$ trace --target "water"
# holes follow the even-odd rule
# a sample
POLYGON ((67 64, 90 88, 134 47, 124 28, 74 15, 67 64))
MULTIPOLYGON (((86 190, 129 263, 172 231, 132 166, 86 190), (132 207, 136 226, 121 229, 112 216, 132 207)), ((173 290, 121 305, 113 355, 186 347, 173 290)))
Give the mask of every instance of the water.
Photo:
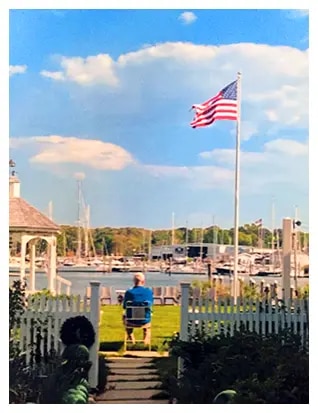
MULTIPOLYGON (((83 296, 90 281, 100 281, 102 286, 112 287, 114 299, 116 296, 116 290, 126 290, 133 286, 133 273, 96 273, 96 274, 81 272, 59 272, 60 276, 72 282, 71 293, 76 295, 79 294, 83 296)), ((171 286, 178 286, 182 281, 189 282, 196 280, 207 281, 207 275, 183 274, 169 274, 158 272, 144 273, 146 274, 146 286, 150 287, 171 286)), ((35 286, 36 290, 39 290, 47 288, 47 276, 44 274, 36 274, 35 286)), ((253 277, 257 284, 264 279, 266 284, 270 284, 276 281, 280 287, 282 282, 282 277, 253 277)), ((299 288, 309 283, 309 278, 300 278, 297 281, 299 288)), ((229 284, 229 277, 224 275, 223 279, 225 284, 229 284)), ((244 278, 247 283, 249 279, 249 275, 244 277, 244 278)), ((291 278, 291 286, 295 283, 291 278)), ((64 286, 62 286, 62 292, 65 292, 64 286)), ((13 280, 12 276, 9 281, 13 280)))

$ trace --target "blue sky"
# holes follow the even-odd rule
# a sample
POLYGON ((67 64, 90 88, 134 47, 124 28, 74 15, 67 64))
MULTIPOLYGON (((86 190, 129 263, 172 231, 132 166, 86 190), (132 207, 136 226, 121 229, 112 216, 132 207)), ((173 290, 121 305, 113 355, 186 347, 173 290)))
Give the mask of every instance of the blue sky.
POLYGON ((297 204, 303 223, 308 221, 308 17, 304 11, 258 10, 68 10, 13 10, 10 14, 10 155, 15 160, 22 183, 22 196, 44 212, 53 200, 54 218, 58 223, 76 223, 76 176, 81 173, 86 202, 90 205, 92 226, 139 226, 151 228, 170 227, 172 211, 177 226, 212 225, 213 215, 217 224, 228 228, 233 226, 233 213, 235 122, 220 121, 207 128, 192 130, 189 125, 193 115, 189 110, 192 104, 203 102, 235 79, 237 70, 242 70, 242 118, 240 224, 247 223, 262 217, 266 225, 271 226, 271 204, 274 197, 277 226, 284 216, 292 216, 297 204))

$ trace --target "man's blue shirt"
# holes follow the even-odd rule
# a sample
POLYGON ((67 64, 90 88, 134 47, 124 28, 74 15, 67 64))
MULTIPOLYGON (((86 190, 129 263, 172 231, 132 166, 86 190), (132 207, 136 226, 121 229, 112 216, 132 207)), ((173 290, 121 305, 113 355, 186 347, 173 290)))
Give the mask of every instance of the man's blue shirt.
MULTIPOLYGON (((141 303, 147 302, 148 306, 152 306, 153 304, 153 294, 152 290, 146 287, 142 286, 134 286, 134 287, 126 291, 125 294, 123 303, 123 307, 126 308, 126 306, 127 302, 131 302, 134 305, 143 304, 141 303)), ((139 325, 145 324, 150 322, 151 320, 151 313, 150 308, 148 311, 147 309, 145 316, 145 320, 144 322, 140 322, 134 321, 134 324, 139 325)), ((129 318, 129 313, 128 316, 129 318)))

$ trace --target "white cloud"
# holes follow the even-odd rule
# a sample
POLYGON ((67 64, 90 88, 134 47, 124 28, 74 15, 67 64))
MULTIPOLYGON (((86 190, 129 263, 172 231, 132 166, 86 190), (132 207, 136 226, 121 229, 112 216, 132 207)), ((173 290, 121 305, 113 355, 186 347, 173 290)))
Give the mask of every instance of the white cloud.
POLYGON ((140 165, 138 166, 156 178, 179 179, 187 180, 191 186, 205 188, 217 188, 233 180, 233 174, 231 170, 217 166, 178 166, 156 165, 140 165))
POLYGON ((307 156, 308 158, 308 143, 303 143, 298 141, 285 139, 276 139, 265 143, 264 147, 266 151, 271 152, 279 153, 287 155, 290 155, 291 157, 300 156, 307 156))
POLYGON ((187 25, 191 24, 197 20, 197 16, 192 12, 187 12, 189 11, 181 13, 178 19, 182 21, 182 23, 187 25))
POLYGON ((54 80, 61 81, 65 80, 65 78, 63 72, 59 71, 52 72, 44 70, 39 73, 44 77, 47 77, 54 80))
POLYGON ((76 172, 75 174, 74 172, 74 177, 76 180, 80 180, 81 181, 85 179, 86 175, 84 172, 76 172))
POLYGON ((286 16, 291 19, 295 19, 304 18, 309 16, 309 9, 296 9, 294 10, 289 10, 285 12, 286 16))
MULTIPOLYGON (((272 157, 280 156, 297 157, 308 156, 308 144, 306 141, 305 143, 288 139, 275 139, 265 143, 262 152, 258 151, 250 152, 241 150, 241 163, 247 165, 252 165, 263 162, 271 164, 274 158, 272 157)), ((219 164, 227 164, 234 165, 235 157, 235 149, 215 149, 211 151, 202 152, 198 155, 203 159, 208 160, 212 160, 219 164)))
MULTIPOLYGON (((182 181, 191 189, 204 189, 208 188, 221 189, 228 192, 233 192, 235 150, 220 148, 207 152, 203 152, 198 155, 205 164, 182 166, 168 165, 142 164, 135 160, 132 155, 123 148, 114 144, 91 139, 82 139, 75 137, 47 136, 37 136, 26 138, 10 138, 10 148, 17 149, 27 146, 32 153, 30 162, 39 164, 58 174, 62 165, 75 165, 101 171, 106 170, 122 170, 129 166, 142 173, 157 179, 161 179, 175 185, 182 181)), ((254 194, 259 194, 275 185, 291 184, 297 188, 308 188, 308 142, 303 142, 287 139, 275 139, 265 143, 262 151, 241 151, 241 188, 245 193, 254 194)), ((84 179, 85 173, 76 172, 77 179, 84 179)))
MULTIPOLYGON (((302 188, 308 186, 308 142, 303 142, 287 139, 275 139, 265 143, 263 147, 263 151, 241 151, 240 156, 241 161, 240 163, 242 174, 241 186, 249 193, 260 192, 265 188, 271 185, 288 183, 296 185, 295 187, 302 188)), ((203 152, 199 154, 202 160, 211 162, 223 168, 230 168, 233 172, 235 163, 235 149, 215 149, 209 152, 203 152)))
POLYGON ((22 74, 26 72, 27 68, 27 66, 25 65, 10 65, 9 68, 9 75, 12 76, 16 74, 22 74))
POLYGON ((42 75, 50 77, 55 80, 64 80, 74 82, 81 86, 100 85, 104 93, 111 93, 112 101, 111 111, 119 114, 124 110, 136 111, 138 107, 140 112, 150 105, 162 112, 162 106, 171 100, 178 103, 171 110, 184 113, 182 122, 190 122, 191 118, 187 110, 193 103, 203 101, 217 92, 234 78, 238 69, 242 70, 242 139, 246 140, 251 136, 265 129, 264 125, 269 122, 277 125, 308 128, 308 52, 285 46, 273 46, 262 44, 245 43, 224 45, 201 45, 183 42, 167 42, 159 44, 144 46, 138 50, 120 55, 116 61, 108 54, 84 57, 61 57, 59 71, 42 71, 42 75))
POLYGON ((77 137, 45 136, 37 136, 25 138, 10 138, 10 148, 19 148, 25 145, 33 146, 36 153, 30 158, 30 162, 48 165, 64 164, 71 163, 90 167, 90 168, 102 170, 120 170, 135 162, 131 154, 121 147, 111 143, 98 140, 88 139, 81 139, 77 137))
MULTIPOLYGON (((257 123, 258 122, 248 121, 241 121, 241 129, 240 136, 242 141, 246 141, 250 139, 255 135, 258 134, 259 130, 257 123)), ((231 130, 231 133, 234 137, 236 134, 236 127, 231 130)))
POLYGON ((119 81, 115 73, 115 63, 108 54, 100 54, 95 56, 89 56, 85 58, 79 57, 67 58, 62 56, 60 63, 63 71, 56 71, 52 72, 45 70, 41 71, 42 76, 51 78, 54 80, 68 80, 79 84, 83 86, 87 86, 97 84, 102 84, 113 87, 117 86, 119 81))

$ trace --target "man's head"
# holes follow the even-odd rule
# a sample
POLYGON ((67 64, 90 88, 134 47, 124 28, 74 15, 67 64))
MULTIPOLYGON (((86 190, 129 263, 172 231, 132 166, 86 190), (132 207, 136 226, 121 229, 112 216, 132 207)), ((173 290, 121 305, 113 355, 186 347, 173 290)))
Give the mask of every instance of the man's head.
POLYGON ((137 286, 143 286, 145 283, 145 277, 143 273, 139 272, 139 273, 134 274, 134 285, 137 286))

